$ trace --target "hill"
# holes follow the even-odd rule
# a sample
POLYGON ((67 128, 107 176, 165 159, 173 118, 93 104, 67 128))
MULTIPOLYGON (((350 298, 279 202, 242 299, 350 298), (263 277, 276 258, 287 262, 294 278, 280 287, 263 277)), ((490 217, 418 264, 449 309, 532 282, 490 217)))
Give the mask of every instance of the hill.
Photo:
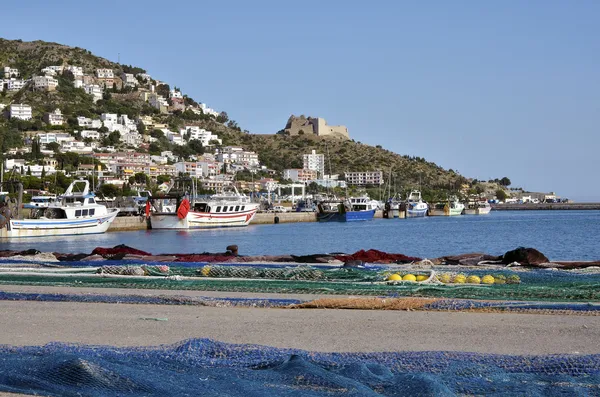
MULTIPOLYGON (((81 88, 75 88, 72 75, 65 73, 57 75, 58 87, 54 92, 36 91, 27 86, 15 92, 0 91, 0 104, 23 103, 31 105, 33 110, 33 119, 28 122, 5 120, 0 121, 0 138, 3 151, 18 144, 21 134, 26 131, 62 129, 72 133, 78 129, 77 116, 94 118, 104 113, 124 114, 134 121, 142 116, 152 117, 153 123, 176 130, 185 126, 198 126, 217 134, 222 141, 222 146, 233 145, 258 153, 260 163, 280 173, 287 168, 302 168, 302 155, 314 150, 326 154, 326 173, 341 174, 347 171, 367 171, 382 170, 386 181, 391 180, 393 185, 390 190, 404 194, 407 190, 421 186, 426 199, 432 200, 444 198, 448 192, 458 190, 469 184, 474 188, 473 182, 451 170, 447 170, 422 158, 396 154, 379 146, 374 147, 354 141, 325 136, 305 135, 290 136, 280 132, 266 135, 252 134, 242 130, 235 121, 229 119, 226 113, 209 114, 198 109, 199 105, 193 98, 183 95, 181 108, 164 113, 149 105, 140 93, 156 91, 167 96, 171 88, 168 83, 155 80, 143 81, 138 77, 140 84, 133 87, 126 87, 123 81, 117 77, 124 73, 138 74, 147 72, 143 68, 119 64, 94 55, 85 49, 40 41, 27 42, 0 39, 0 65, 18 69, 22 78, 27 79, 39 75, 42 68, 53 65, 73 65, 82 67, 85 74, 92 76, 97 68, 113 69, 115 76, 114 83, 103 90, 102 99, 95 101, 81 88), (42 119, 43 114, 57 108, 61 110, 67 123, 62 127, 48 126, 42 119)), ((161 135, 162 133, 138 124, 140 133, 161 138, 149 146, 139 145, 134 149, 154 153, 163 150, 172 150, 182 157, 199 152, 176 147, 161 135)), ((111 138, 110 143, 126 148, 125 144, 111 138)), ((282 115, 283 126, 286 115, 282 115)))

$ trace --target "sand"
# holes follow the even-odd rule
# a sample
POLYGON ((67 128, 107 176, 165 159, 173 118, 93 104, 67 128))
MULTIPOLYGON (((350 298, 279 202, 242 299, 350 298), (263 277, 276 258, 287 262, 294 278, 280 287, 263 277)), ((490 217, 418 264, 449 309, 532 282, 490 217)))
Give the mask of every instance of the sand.
POLYGON ((51 342, 60 342, 125 346, 146 346, 175 343, 188 338, 209 338, 223 342, 260 344, 284 348, 296 348, 317 351, 359 352, 368 351, 418 351, 439 350, 508 354, 550 354, 554 353, 585 354, 600 353, 600 345, 591 342, 600 339, 600 316, 540 315, 530 314, 394 311, 308 309, 276 309, 118 304, 59 302, 22 302, 0 301, 0 312, 4 313, 0 328, 0 343, 12 345, 39 345, 51 342))

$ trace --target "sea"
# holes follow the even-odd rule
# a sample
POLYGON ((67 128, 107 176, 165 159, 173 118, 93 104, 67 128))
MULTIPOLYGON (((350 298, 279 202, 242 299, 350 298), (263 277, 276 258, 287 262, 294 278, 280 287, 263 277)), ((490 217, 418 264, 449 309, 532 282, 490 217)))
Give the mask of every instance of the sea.
POLYGON ((375 249, 388 252, 428 258, 474 252, 480 252, 497 255, 521 246, 536 248, 552 260, 600 260, 600 211, 493 211, 487 215, 477 216, 433 217, 406 219, 375 219, 371 221, 344 223, 295 223, 264 225, 252 225, 242 228, 205 229, 189 231, 144 231, 110 232, 99 235, 35 238, 28 238, 0 243, 0 249, 20 250, 35 249, 44 252, 79 253, 89 253, 96 247, 110 247, 123 244, 155 254, 178 253, 224 252, 228 245, 238 245, 240 255, 271 255, 288 254, 303 255, 321 253, 351 253, 361 250, 375 249))

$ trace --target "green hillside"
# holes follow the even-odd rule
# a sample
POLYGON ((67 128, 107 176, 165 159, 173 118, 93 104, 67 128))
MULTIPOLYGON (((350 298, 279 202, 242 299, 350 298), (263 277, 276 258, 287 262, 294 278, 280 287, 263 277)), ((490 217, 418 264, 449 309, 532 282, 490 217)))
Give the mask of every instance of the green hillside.
MULTIPOLYGON (((132 119, 142 115, 152 116, 157 123, 163 123, 173 130, 188 125, 197 125, 218 134, 224 145, 237 145, 258 153, 261 164, 280 172, 286 168, 302 168, 302 155, 313 149, 320 153, 327 154, 326 169, 333 174, 342 174, 347 171, 382 170, 387 182, 391 171, 393 186, 390 190, 405 194, 406 190, 420 186, 428 199, 443 198, 450 191, 458 189, 468 181, 462 176, 419 157, 402 156, 380 147, 374 147, 358 142, 310 135, 290 136, 280 134, 262 135, 243 132, 236 122, 223 116, 218 120, 213 116, 178 111, 171 114, 161 114, 141 99, 137 89, 112 87, 105 92, 103 99, 96 103, 80 88, 74 88, 69 74, 56 76, 60 84, 55 92, 35 92, 27 87, 17 92, 0 92, 0 104, 25 103, 32 106, 34 119, 30 122, 14 122, 2 118, 0 122, 0 143, 4 152, 19 141, 18 137, 27 131, 57 129, 44 124, 42 120, 43 113, 60 108, 68 123, 61 128, 69 132, 77 130, 76 116, 96 117, 103 113, 127 114, 132 119)), ((23 78, 29 78, 40 74, 40 69, 47 66, 68 64, 83 67, 85 74, 92 74, 96 68, 112 68, 118 77, 121 72, 142 73, 145 69, 120 64, 95 56, 86 50, 42 41, 26 42, 0 39, 0 65, 18 68, 23 78)), ((182 157, 198 152, 173 147, 165 138, 147 148, 135 148, 140 151, 177 150, 182 157)), ((195 99, 185 96, 185 105, 196 105, 195 99)), ((169 87, 166 83, 157 87, 157 91, 168 92, 169 87)), ((142 127, 140 132, 160 136, 159 132, 149 131, 142 127)), ((281 114, 282 128, 288 116, 281 114)))

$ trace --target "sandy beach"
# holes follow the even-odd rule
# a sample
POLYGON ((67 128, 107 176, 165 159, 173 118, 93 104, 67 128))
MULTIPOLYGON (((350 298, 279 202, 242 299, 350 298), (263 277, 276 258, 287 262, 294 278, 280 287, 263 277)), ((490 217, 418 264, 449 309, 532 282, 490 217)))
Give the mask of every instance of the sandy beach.
MULTIPOLYGON (((0 324, 0 344, 17 345, 40 345, 52 342, 95 344, 122 346, 148 346, 173 343, 190 338, 208 338, 224 342, 260 344, 283 348, 296 348, 317 351, 357 352, 376 351, 457 351, 504 354, 589 354, 600 353, 600 346, 589 342, 600 338, 600 317, 594 316, 494 313, 304 309, 294 309, 182 306, 61 302, 13 301, 0 301, 0 310, 3 314, 3 320, 0 324)), ((122 290, 99 290, 69 288, 61 292, 120 294, 122 290)), ((198 296, 247 296, 251 294, 193 292, 198 296)), ((1 290, 31 292, 33 287, 5 286, 1 290)), ((36 292, 60 292, 61 288, 35 287, 36 292)), ((186 294, 181 291, 160 291, 165 294, 186 294)), ((148 294, 152 291, 132 291, 127 293, 148 294)), ((315 295, 307 295, 305 299, 315 299, 315 295)))

